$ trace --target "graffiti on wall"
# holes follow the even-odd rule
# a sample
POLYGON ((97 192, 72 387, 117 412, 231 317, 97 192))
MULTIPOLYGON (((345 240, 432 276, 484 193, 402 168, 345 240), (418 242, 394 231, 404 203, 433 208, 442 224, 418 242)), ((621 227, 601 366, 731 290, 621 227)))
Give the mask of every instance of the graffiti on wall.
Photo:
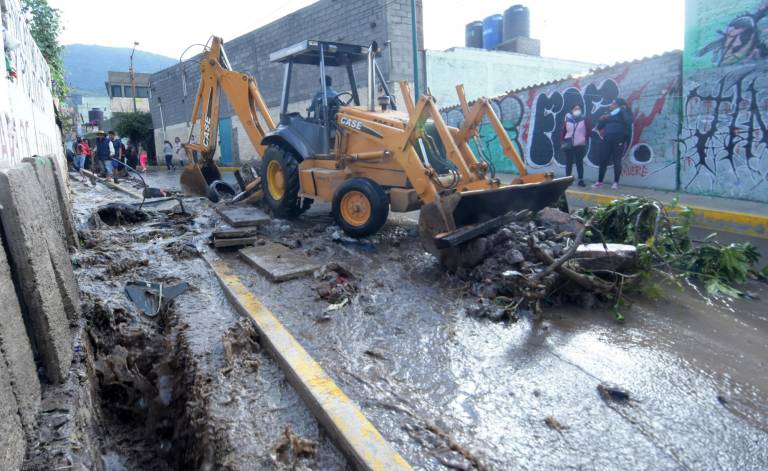
POLYGON ((768 36, 766 36, 766 25, 764 20, 768 20, 768 2, 764 2, 754 12, 740 15, 732 19, 725 29, 717 32, 718 38, 696 51, 699 58, 711 53, 712 63, 718 66, 730 65, 764 58, 768 57, 768 36))
POLYGON ((738 68, 721 76, 707 76, 700 82, 693 80, 688 84, 684 107, 685 117, 681 136, 682 154, 684 173, 683 189, 748 198, 759 198, 760 194, 768 194, 768 80, 766 67, 750 67, 738 68))
MULTIPOLYGON (((614 99, 622 96, 620 85, 621 77, 615 79, 609 78, 598 84, 591 83, 582 89, 576 84, 562 91, 557 91, 547 94, 543 93, 538 96, 532 114, 532 134, 529 142, 528 163, 535 167, 546 167, 556 162, 564 166, 565 159, 561 149, 561 138, 567 113, 577 104, 583 109, 588 120, 593 126, 592 134, 588 140, 587 161, 594 166, 599 166, 602 151, 600 138, 596 126, 602 116, 609 112, 609 106, 614 99)), ((625 97, 633 113, 633 123, 628 156, 631 163, 637 166, 644 166, 653 162, 654 150, 650 144, 642 141, 643 132, 652 125, 665 106, 668 96, 675 88, 677 81, 676 77, 661 92, 658 96, 648 96, 647 91, 650 81, 632 92, 625 97), (643 109, 648 102, 652 103, 648 110, 643 109)), ((631 172, 629 176, 641 176, 647 170, 637 169, 627 166, 624 171, 631 172)))

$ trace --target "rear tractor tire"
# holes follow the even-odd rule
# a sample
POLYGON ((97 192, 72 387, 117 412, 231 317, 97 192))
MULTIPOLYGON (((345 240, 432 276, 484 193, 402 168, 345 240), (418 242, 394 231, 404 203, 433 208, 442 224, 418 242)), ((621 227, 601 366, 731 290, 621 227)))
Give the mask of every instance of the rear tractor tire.
POLYGON ((336 222, 349 236, 357 238, 364 237, 374 234, 385 224, 389 211, 389 200, 381 186, 369 179, 363 178, 352 178, 341 184, 335 192, 332 204, 332 213, 336 222))
POLYGON ((290 219, 297 217, 311 206, 312 200, 306 199, 302 200, 298 195, 300 190, 299 173, 299 161, 292 150, 272 145, 267 150, 261 163, 261 175, 264 192, 264 200, 274 217, 290 219))

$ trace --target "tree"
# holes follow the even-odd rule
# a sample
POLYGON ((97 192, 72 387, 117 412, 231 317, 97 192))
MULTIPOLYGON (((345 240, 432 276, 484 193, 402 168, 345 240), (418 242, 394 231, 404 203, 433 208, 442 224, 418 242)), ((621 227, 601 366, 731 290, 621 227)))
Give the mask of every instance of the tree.
POLYGON ((143 144, 145 148, 154 137, 152 118, 150 113, 142 112, 128 112, 124 113, 114 113, 112 117, 112 127, 120 136, 127 137, 136 144, 143 144))
POLYGON ((47 0, 21 0, 22 9, 28 17, 27 22, 30 27, 30 32, 42 54, 49 66, 53 83, 53 94, 63 102, 68 92, 64 77, 64 68, 61 56, 62 48, 59 43, 59 36, 61 29, 59 11, 49 5, 47 0))

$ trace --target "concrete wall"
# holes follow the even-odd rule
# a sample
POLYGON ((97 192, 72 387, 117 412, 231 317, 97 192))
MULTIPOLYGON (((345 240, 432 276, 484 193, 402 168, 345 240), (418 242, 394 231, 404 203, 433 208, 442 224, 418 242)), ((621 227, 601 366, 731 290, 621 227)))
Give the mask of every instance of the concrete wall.
POLYGON ((466 92, 472 96, 498 96, 510 90, 515 90, 541 83, 561 79, 565 77, 583 75, 599 66, 596 64, 534 56, 516 53, 495 51, 471 48, 454 48, 446 51, 426 51, 426 63, 427 85, 440 106, 453 106, 459 103, 455 89, 458 83, 464 84, 466 92))
MULTIPOLYGON (((530 168, 540 171, 553 171, 559 175, 564 175, 564 158, 560 150, 560 139, 565 115, 574 103, 581 103, 591 121, 596 122, 614 98, 623 97, 630 103, 634 116, 634 126, 630 149, 624 161, 622 181, 635 186, 675 190, 677 183, 677 141, 679 129, 681 52, 671 52, 659 56, 605 68, 583 78, 565 80, 511 92, 493 99, 494 105, 510 137, 530 168)), ((515 172, 514 165, 505 158, 490 125, 484 123, 480 128, 481 139, 486 152, 501 172, 515 172)), ((596 181, 600 141, 595 132, 590 140, 588 155, 585 161, 585 178, 596 181)), ((463 113, 456 107, 442 110, 450 125, 459 126, 463 120, 463 113)))
POLYGON ((59 128, 56 124, 49 69, 33 40, 17 0, 0 0, 3 24, 8 30, 9 44, 19 43, 8 55, 18 77, 12 80, 2 73, 0 83, 0 470, 15 470, 21 467, 28 444, 35 444, 42 391, 68 379, 72 360, 73 348, 70 322, 77 323, 79 316, 79 291, 73 274, 70 253, 78 244, 71 216, 66 168, 59 128))
MULTIPOLYGON (((20 162, 22 158, 33 155, 50 155, 61 150, 60 135, 54 119, 53 102, 50 91, 50 72, 46 62, 29 34, 26 22, 21 13, 18 0, 0 0, 0 6, 3 12, 3 24, 8 31, 8 35, 21 45, 9 53, 10 62, 17 72, 18 77, 13 80, 7 80, 3 71, 0 83, 0 168, 7 168, 20 162)), ((0 37, 0 44, 5 48, 4 38, 0 37)))
MULTIPOLYGON (((280 103, 284 65, 269 63, 269 54, 283 48, 307 39, 330 40, 365 45, 375 40, 382 46, 391 41, 384 50, 379 64, 389 83, 412 78, 411 17, 409 0, 321 0, 238 38, 225 38, 225 49, 234 70, 245 72, 255 77, 268 105, 275 111, 280 103)), ((151 78, 151 105, 157 148, 161 148, 164 123, 166 136, 170 140, 178 134, 185 142, 189 130, 185 125, 190 118, 199 81, 197 57, 153 74, 151 78), (186 96, 182 86, 182 76, 186 77, 186 96)), ((294 69, 291 93, 293 109, 303 112, 308 101, 318 90, 319 73, 317 67, 299 66, 294 69)), ((348 88, 346 73, 341 69, 328 71, 334 80, 334 88, 340 91, 348 88)), ((245 133, 237 132, 241 160, 251 158, 248 149, 252 147, 245 133)), ((366 86, 365 64, 358 64, 356 71, 359 85, 366 86)), ((221 118, 232 116, 232 112, 224 98, 221 118)), ((421 22, 419 22, 419 43, 423 43, 421 22)), ((205 31, 201 39, 216 31, 205 31)), ((417 3, 420 18, 421 1, 417 3)), ((233 127, 239 126, 233 117, 233 127)))
POLYGON ((768 2, 761 0, 741 0, 726 2, 711 0, 688 0, 686 14, 686 48, 684 64, 684 104, 681 137, 681 185, 684 190, 695 193, 747 199, 768 203, 768 74, 768 33, 768 2))

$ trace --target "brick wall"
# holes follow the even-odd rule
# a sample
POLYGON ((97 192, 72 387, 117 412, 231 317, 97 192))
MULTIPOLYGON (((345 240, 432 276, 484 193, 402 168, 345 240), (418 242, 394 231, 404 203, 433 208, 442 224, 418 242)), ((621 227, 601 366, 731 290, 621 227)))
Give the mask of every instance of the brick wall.
MULTIPOLYGON (((269 63, 269 54, 283 48, 307 39, 330 40, 365 45, 375 39, 384 49, 379 64, 385 77, 391 82, 412 78, 411 53, 411 21, 409 0, 321 0, 256 30, 236 38, 225 38, 225 48, 234 70, 246 72, 255 77, 270 109, 279 106, 284 65, 269 63), (392 42, 386 47, 387 40, 392 42)), ((195 60, 188 60, 182 64, 165 69, 151 76, 152 97, 150 105, 155 128, 161 132, 160 103, 162 107, 165 126, 174 128, 190 119, 196 91, 199 84, 199 69, 195 60), (186 76, 186 97, 182 89, 182 73, 186 76)), ((296 66, 291 91, 291 103, 306 102, 318 89, 319 72, 315 66, 296 66)), ((334 88, 341 91, 349 87, 345 71, 330 69, 329 74, 334 78, 334 88)), ((365 64, 357 64, 356 73, 360 86, 366 85, 365 64)), ((238 133, 240 150, 249 147, 244 133, 238 133)), ((222 117, 232 116, 232 111, 223 99, 222 117)), ((423 44, 421 23, 419 25, 419 39, 423 44)), ((205 31, 203 36, 217 31, 205 31)), ((421 1, 417 5, 421 12, 421 1)))
MULTIPOLYGON (((616 97, 623 97, 630 103, 634 116, 633 139, 624 160, 622 181, 630 185, 671 190, 677 188, 677 142, 679 129, 681 53, 676 51, 646 59, 605 68, 583 78, 565 80, 515 91, 493 99, 494 105, 510 136, 529 167, 538 171, 553 171, 559 175, 564 175, 564 158, 560 149, 560 137, 565 115, 575 102, 581 104, 593 122, 606 112, 608 104, 616 97)), ((482 146, 500 172, 514 172, 514 165, 504 157, 490 125, 484 123, 480 128, 482 146)), ((585 165, 585 178, 596 181, 600 139, 593 132, 585 165)), ((463 113, 455 107, 442 110, 449 125, 461 125, 463 113)))

